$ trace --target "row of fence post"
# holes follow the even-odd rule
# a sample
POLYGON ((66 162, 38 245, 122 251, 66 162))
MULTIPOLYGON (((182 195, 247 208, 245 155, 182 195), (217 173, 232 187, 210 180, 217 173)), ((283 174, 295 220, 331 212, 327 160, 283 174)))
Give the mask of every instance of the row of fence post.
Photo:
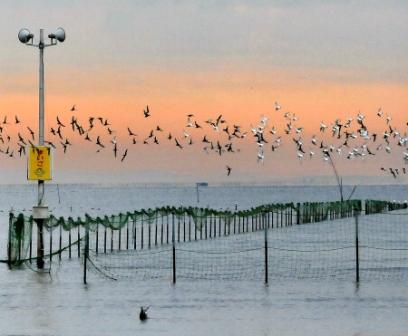
MULTIPOLYGON (((265 283, 268 284, 268 233, 269 222, 267 219, 268 213, 262 213, 260 217, 261 220, 258 229, 264 229, 264 253, 265 283)), ((357 283, 360 279, 359 250, 359 212, 356 211, 354 214, 355 220, 355 269, 356 275, 355 277, 357 283)), ((176 283, 176 246, 175 217, 172 213, 171 220, 172 234, 171 238, 172 244, 172 275, 173 283, 176 283)), ((83 275, 84 283, 88 282, 87 281, 87 275, 86 271, 87 267, 87 260, 89 256, 89 227, 85 225, 84 269, 83 275)), ((78 229, 78 258, 80 255, 80 246, 79 242, 80 238, 80 232, 78 229)), ((8 257, 10 261, 11 259, 10 250, 12 249, 8 248, 8 257)), ((52 235, 50 235, 50 244, 52 250, 52 235)), ((50 255, 50 261, 52 256, 52 252, 50 255)), ((60 246, 61 244, 61 235, 60 237, 60 246)), ((9 240, 10 238, 10 230, 9 232, 9 240)), ((12 218, 10 215, 10 222, 12 218)), ((60 257, 61 259, 61 255, 59 252, 60 257)), ((31 250, 31 243, 30 248, 31 250)))
MULTIPOLYGON (((315 209, 308 204, 301 205, 298 203, 294 209, 291 208, 283 209, 277 212, 268 212, 257 215, 251 215, 246 217, 235 215, 232 218, 212 216, 197 219, 193 221, 191 216, 188 216, 187 222, 185 214, 181 217, 177 216, 177 231, 171 232, 171 241, 169 241, 169 216, 162 217, 160 225, 156 214, 155 223, 149 221, 145 222, 142 215, 140 227, 134 218, 132 230, 129 229, 129 221, 126 225, 126 240, 125 249, 132 248, 130 243, 133 239, 133 249, 138 249, 150 248, 154 246, 172 243, 173 239, 178 242, 183 241, 189 241, 213 238, 223 235, 223 236, 261 230, 265 222, 268 227, 284 227, 296 224, 309 223, 329 219, 352 215, 353 211, 349 207, 347 212, 341 211, 332 215, 325 213, 324 206, 315 209), (139 226, 139 237, 137 237, 137 226, 139 226), (141 241, 137 244, 138 238, 141 241), (152 243, 152 234, 154 235, 152 243)), ((97 223, 95 239, 95 251, 99 254, 101 245, 99 240, 103 239, 103 253, 107 253, 109 247, 112 252, 114 248, 114 232, 118 233, 118 249, 122 250, 122 229, 116 230, 111 229, 110 236, 110 247, 108 240, 108 230, 105 226, 102 236, 100 234, 99 226, 97 223)), ((68 244, 67 249, 69 258, 72 258, 72 230, 68 229, 68 244)), ((60 224, 59 230, 58 253, 59 260, 61 260, 62 249, 62 228, 60 224)), ((50 229, 49 244, 49 254, 51 260, 53 253, 53 233, 50 229)), ((28 259, 33 259, 33 247, 32 236, 30 236, 28 259)), ((77 225, 77 242, 81 241, 81 227, 77 225)), ((79 258, 81 250, 79 242, 76 250, 79 258)), ((12 215, 11 213, 9 227, 11 227, 12 221, 12 215)), ((175 220, 173 213, 171 221, 175 220)))
MULTIPOLYGON (((265 281, 266 285, 268 282, 268 228, 273 226, 273 219, 271 224, 269 220, 270 213, 261 213, 255 224, 254 231, 261 230, 263 227, 264 233, 264 237, 265 281)), ((360 278, 359 251, 359 211, 354 211, 355 223, 355 260, 356 282, 359 282, 360 278)), ((176 230, 175 215, 171 214, 171 225, 172 259, 173 283, 176 283, 176 230)), ((89 227, 85 225, 85 237, 84 260, 84 283, 86 283, 86 273, 87 261, 89 254, 89 227)), ((78 229, 78 257, 80 257, 80 245, 79 241, 81 240, 79 226, 78 229)), ((50 261, 52 258, 52 232, 50 235, 50 261)), ((60 230, 60 236, 59 243, 60 247, 59 256, 61 259, 61 227, 60 230)), ((10 249, 8 251, 8 257, 11 261, 10 249)), ((10 217, 10 224, 9 228, 11 227, 12 215, 10 217)), ((71 233, 69 230, 69 240, 71 240, 71 233)), ((71 258, 71 250, 69 245, 69 254, 71 258)), ((126 247, 128 248, 128 237, 126 247)), ((30 252, 31 250, 31 240, 30 242, 30 252)), ((10 239, 10 230, 9 232, 9 241, 10 239)), ((105 231, 105 237, 106 235, 106 229, 105 231)), ((98 230, 97 235, 98 237, 98 230)))
MULTIPOLYGON (((355 280, 358 284, 360 280, 359 254, 359 219, 360 213, 356 211, 354 215, 355 239, 355 280)), ((268 273, 269 275, 268 260, 269 256, 268 251, 268 226, 266 220, 266 213, 262 213, 262 224, 264 231, 264 281, 267 286, 269 280, 268 273)), ((172 281, 174 285, 176 282, 176 244, 175 235, 174 214, 172 217, 172 281)))

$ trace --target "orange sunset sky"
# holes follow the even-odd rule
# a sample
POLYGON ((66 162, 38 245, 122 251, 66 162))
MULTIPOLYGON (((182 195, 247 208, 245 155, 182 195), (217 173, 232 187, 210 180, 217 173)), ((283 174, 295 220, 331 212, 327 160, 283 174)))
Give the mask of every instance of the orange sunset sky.
MULTIPOLYGON (((48 34, 61 25, 66 31, 68 37, 64 43, 45 50, 46 110, 46 139, 53 140, 48 130, 56 124, 56 115, 68 125, 73 114, 85 125, 89 116, 108 118, 117 140, 120 155, 128 148, 128 156, 124 162, 114 158, 110 148, 97 153, 97 147, 67 130, 66 135, 73 144, 65 155, 59 146, 54 154, 54 182, 184 182, 207 181, 221 183, 334 183, 332 169, 319 156, 298 161, 292 137, 284 134, 285 121, 283 114, 288 112, 297 116, 296 126, 304 126, 303 135, 308 150, 310 137, 315 134, 320 138, 319 126, 322 121, 330 126, 337 118, 344 120, 363 112, 370 131, 380 133, 386 131, 385 115, 392 117, 391 125, 406 133, 408 117, 408 40, 408 3, 401 1, 310 1, 76 1, 0 2, 0 36, 2 41, 0 59, 0 122, 6 114, 12 123, 16 114, 22 121, 22 125, 7 125, 5 132, 13 137, 19 132, 27 134, 26 125, 38 131, 38 50, 20 43, 16 36, 20 28, 28 28, 37 36, 40 27, 48 34), (269 117, 268 128, 275 126, 283 139, 283 146, 272 154, 269 141, 265 149, 265 162, 257 162, 257 146, 251 135, 234 143, 239 152, 220 156, 214 153, 206 154, 200 141, 203 135, 226 142, 225 134, 215 134, 203 121, 216 118, 221 113, 229 125, 240 124, 245 131, 258 124, 262 115, 269 117), (169 132, 183 141, 183 130, 190 132, 195 144, 181 150, 165 138, 169 132), (158 134, 160 145, 142 145, 143 139, 158 125, 166 131, 158 134), (188 130, 186 115, 191 113, 204 130, 188 130), (138 143, 134 146, 126 132, 129 126, 137 135, 138 143), (143 110, 148 104, 152 116, 144 119, 143 110), (380 107, 384 112, 384 119, 375 116, 380 107), (225 165, 232 167, 231 176, 226 175, 225 165), (275 112, 275 100, 283 107, 275 112), (69 111, 75 103, 77 111, 69 111)), ((374 157, 352 160, 336 156, 340 173, 349 183, 390 183, 407 181, 405 176, 396 180, 380 171, 380 167, 404 167, 402 149, 394 146, 392 154, 379 153, 374 157)), ((26 158, 0 156, 0 183, 26 183, 26 158)), ((95 129, 92 138, 100 134, 107 144, 112 139, 101 129, 95 129)), ((331 137, 325 134, 322 140, 329 143, 331 137)))

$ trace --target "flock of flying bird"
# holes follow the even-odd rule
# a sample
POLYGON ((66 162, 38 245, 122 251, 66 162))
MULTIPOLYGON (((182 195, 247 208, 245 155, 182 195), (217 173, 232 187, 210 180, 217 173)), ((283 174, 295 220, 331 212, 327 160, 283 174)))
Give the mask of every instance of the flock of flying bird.
MULTIPOLYGON (((128 146, 122 149, 118 142, 118 132, 106 118, 90 116, 82 123, 76 115, 77 109, 75 105, 69 110, 73 114, 69 122, 62 120, 57 116, 54 124, 48 130, 44 144, 56 149, 60 147, 65 154, 73 144, 72 136, 75 135, 87 143, 92 144, 97 152, 110 149, 115 157, 122 162, 127 158, 130 147, 140 143, 144 145, 158 145, 164 141, 172 143, 181 150, 186 147, 198 143, 202 145, 202 150, 209 154, 213 152, 219 157, 227 153, 235 153, 240 152, 236 142, 246 138, 251 138, 255 140, 257 151, 257 161, 263 163, 267 147, 272 152, 277 152, 288 139, 295 147, 297 158, 301 161, 308 157, 320 156, 326 162, 333 163, 334 155, 341 156, 351 159, 373 156, 382 151, 390 155, 395 147, 402 149, 403 163, 408 164, 408 139, 407 130, 399 129, 393 125, 391 116, 384 113, 380 107, 376 114, 376 118, 383 120, 384 127, 382 132, 371 132, 366 125, 366 116, 360 112, 353 118, 349 118, 344 121, 337 119, 329 124, 322 121, 320 125, 319 135, 313 135, 309 140, 304 137, 304 127, 299 124, 299 117, 289 112, 284 112, 280 104, 275 102, 273 108, 274 120, 276 115, 283 117, 285 127, 280 135, 276 126, 268 126, 269 120, 268 116, 261 116, 259 123, 246 131, 242 126, 228 123, 222 115, 207 120, 202 123, 197 121, 193 114, 188 114, 182 132, 177 136, 163 129, 158 125, 143 137, 139 136, 127 126, 128 146), (198 141, 196 137, 198 129, 205 133, 198 141)), ((0 122, 0 155, 10 158, 26 155, 26 147, 35 146, 36 134, 29 126, 25 126, 19 117, 15 115, 12 121, 5 115, 0 122), (8 132, 9 125, 14 129, 8 132)), ((382 171, 390 174, 396 179, 398 175, 408 173, 406 168, 380 167, 382 171)), ((147 105, 141 116, 145 119, 153 116, 147 105)), ((227 177, 231 174, 232 168, 227 165, 226 170, 227 177)), ((408 121, 403 127, 408 126, 408 121)))

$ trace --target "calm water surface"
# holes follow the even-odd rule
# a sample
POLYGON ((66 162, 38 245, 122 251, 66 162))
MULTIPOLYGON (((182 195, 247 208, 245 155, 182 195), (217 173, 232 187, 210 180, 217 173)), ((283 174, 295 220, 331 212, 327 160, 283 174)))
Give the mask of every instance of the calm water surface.
MULTIPOLYGON (((352 280, 276 280, 267 287, 256 281, 214 281, 180 280, 174 287, 169 280, 143 281, 122 280, 110 281, 90 273, 88 286, 82 284, 82 269, 79 261, 74 259, 52 264, 51 274, 38 274, 28 269, 9 271, 4 264, 0 264, 0 335, 235 335, 407 335, 408 297, 406 281, 386 280, 367 280, 357 287, 352 280), (142 324, 137 318, 140 305, 150 305, 149 314, 151 319, 142 324)), ((64 185, 59 186, 59 204, 57 188, 54 184, 47 189, 47 202, 55 215, 82 215, 86 213, 99 214, 166 205, 195 205, 197 201, 195 187, 157 186, 153 187, 119 186, 100 187, 96 186, 64 185)), ((208 187, 200 190, 200 205, 221 208, 247 208, 265 203, 338 200, 338 190, 334 187, 208 187)), ((0 186, 0 256, 6 256, 7 212, 11 208, 28 211, 36 199, 36 187, 32 186, 0 186)), ((395 200, 404 200, 408 198, 408 188, 404 186, 359 187, 353 198, 369 198, 395 200)))

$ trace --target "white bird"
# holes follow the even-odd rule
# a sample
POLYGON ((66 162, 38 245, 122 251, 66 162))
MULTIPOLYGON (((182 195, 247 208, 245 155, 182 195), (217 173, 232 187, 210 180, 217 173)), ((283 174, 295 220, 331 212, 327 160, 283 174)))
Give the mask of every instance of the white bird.
POLYGON ((281 106, 277 103, 279 102, 275 102, 274 105, 275 111, 279 111, 281 108, 281 106))
POLYGON ((364 121, 365 117, 363 114, 359 113, 358 113, 357 117, 357 121, 360 123, 364 121))

